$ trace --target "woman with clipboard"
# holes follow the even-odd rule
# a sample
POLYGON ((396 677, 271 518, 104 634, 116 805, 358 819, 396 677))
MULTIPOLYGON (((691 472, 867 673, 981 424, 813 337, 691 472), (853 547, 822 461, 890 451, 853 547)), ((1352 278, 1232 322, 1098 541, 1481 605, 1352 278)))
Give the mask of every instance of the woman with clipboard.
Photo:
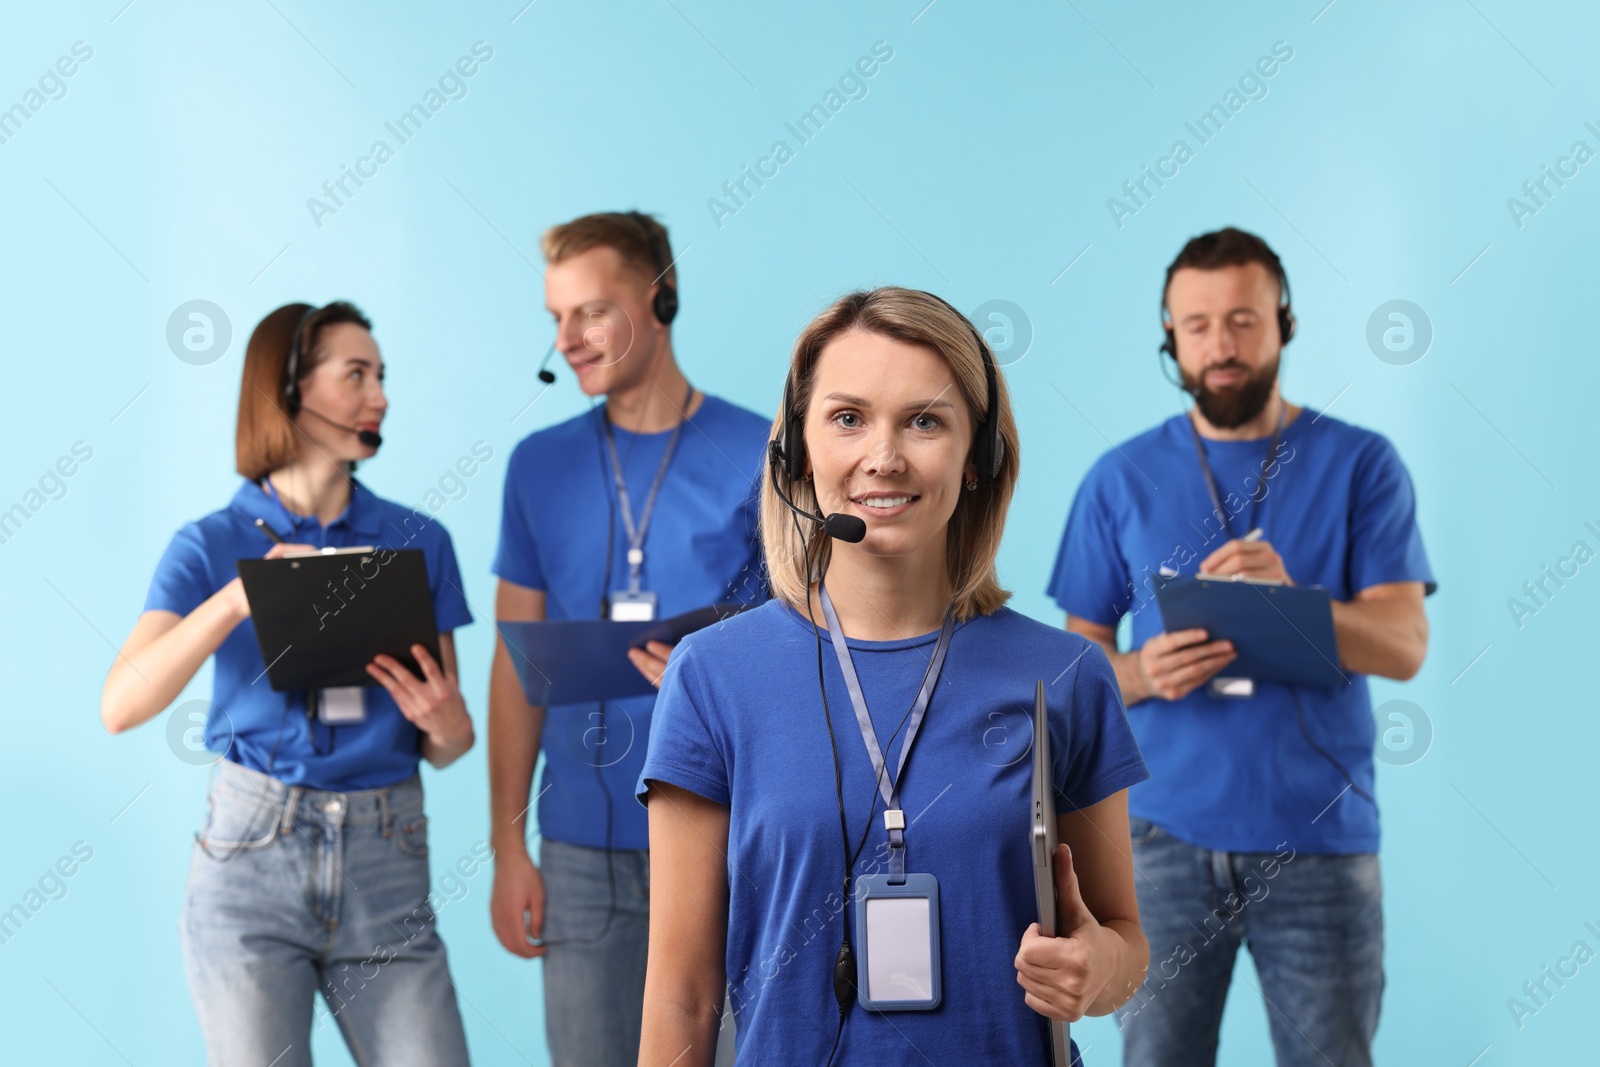
POLYGON ((186 968, 211 1065, 309 1066, 315 995, 319 991, 337 1024, 358 1063, 466 1065, 465 1041, 443 944, 433 927, 419 758, 443 768, 473 746, 473 727, 457 684, 452 629, 471 622, 449 534, 431 518, 377 497, 350 476, 357 462, 374 456, 386 407, 382 361, 368 320, 348 302, 319 308, 290 304, 267 315, 252 333, 245 355, 236 444, 237 467, 245 479, 229 505, 179 529, 157 567, 143 612, 112 666, 102 697, 102 720, 116 734, 157 716, 178 697, 208 657, 215 657, 213 696, 205 726, 206 747, 218 755, 208 814, 193 851, 180 928, 186 968), (439 634, 440 661, 413 645, 423 678, 386 655, 367 665, 375 685, 308 694, 271 691, 235 563, 240 558, 355 545, 423 550, 439 634))
POLYGON ((928 293, 892 288, 849 294, 819 315, 796 341, 762 491, 762 532, 774 596, 769 603, 687 637, 670 656, 638 791, 649 807, 653 904, 641 1067, 707 1067, 725 988, 736 1012, 738 1064, 920 1064, 923 1050, 947 1063, 1048 1064, 1052 1052, 1046 1020, 1106 1014, 1133 995, 1148 961, 1127 849, 1126 787, 1146 777, 1105 655, 1089 641, 1008 610, 994 564, 1019 467, 1017 434, 1004 384, 980 335, 953 307, 928 293), (1045 679, 1061 840, 1071 847, 1054 853, 1058 937, 1040 936, 1033 878, 1031 720, 1037 678, 1045 679))

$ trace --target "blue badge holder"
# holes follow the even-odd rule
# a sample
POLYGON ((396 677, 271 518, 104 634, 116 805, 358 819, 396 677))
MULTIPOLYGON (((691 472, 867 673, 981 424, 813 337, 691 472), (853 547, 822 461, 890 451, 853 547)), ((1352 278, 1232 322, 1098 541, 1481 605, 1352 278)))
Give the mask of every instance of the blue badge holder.
MULTIPOLYGON (((856 953, 858 1003, 865 1009, 878 1012, 932 1010, 938 1008, 942 1000, 939 885, 933 874, 904 874, 901 884, 894 884, 888 874, 865 875, 856 879, 854 921, 858 948, 856 953), (872 903, 919 899, 927 901, 926 933, 928 948, 927 973, 880 975, 876 991, 872 982, 874 941, 869 916, 872 903)), ((879 962, 881 971, 887 945, 879 944, 879 962)))

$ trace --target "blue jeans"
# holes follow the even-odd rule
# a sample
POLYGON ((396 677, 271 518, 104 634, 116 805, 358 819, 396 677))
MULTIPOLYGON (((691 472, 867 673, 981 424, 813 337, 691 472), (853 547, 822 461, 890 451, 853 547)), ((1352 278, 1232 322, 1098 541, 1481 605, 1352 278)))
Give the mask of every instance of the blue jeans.
POLYGON ((452 1067, 468 1064, 464 1034, 443 946, 429 904, 427 826, 419 777, 386 788, 342 793, 302 789, 223 760, 211 790, 209 814, 194 847, 181 924, 182 943, 191 990, 212 1067, 309 1067, 316 992, 321 992, 328 1010, 315 1025, 335 1019, 357 1065, 452 1067))
MULTIPOLYGON (((612 850, 608 875, 607 851, 542 839, 538 858, 546 894, 544 938, 552 942, 544 958, 544 991, 547 1038, 554 1067, 634 1067, 638 1063, 649 929, 649 854, 647 850, 612 850), (616 899, 613 913, 611 892, 614 884, 616 899)), ((716 1064, 725 1067, 733 1062, 733 1013, 725 1006, 716 1064)))
POLYGON ((551 943, 544 958, 544 993, 547 1036, 553 1067, 633 1067, 638 1063, 648 940, 649 852, 644 850, 618 850, 608 851, 542 839, 538 856, 546 896, 544 938, 551 943), (612 913, 612 886, 615 890, 615 909, 612 913))
POLYGON ((1259 975, 1278 1067, 1369 1067, 1384 983, 1381 881, 1377 854, 1329 855, 1297 854, 1285 845, 1275 853, 1231 853, 1208 850, 1177 839, 1147 819, 1130 819, 1141 922, 1150 946, 1150 966, 1144 986, 1116 1014, 1124 1039, 1124 1067, 1207 1067, 1215 1063, 1221 1019, 1239 945, 1247 944, 1259 975))

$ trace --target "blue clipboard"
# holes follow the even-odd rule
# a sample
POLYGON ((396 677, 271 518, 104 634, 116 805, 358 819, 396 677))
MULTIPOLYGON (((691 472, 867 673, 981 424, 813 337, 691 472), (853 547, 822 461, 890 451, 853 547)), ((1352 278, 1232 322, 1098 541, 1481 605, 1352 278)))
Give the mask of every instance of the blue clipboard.
POLYGON ((675 644, 688 634, 747 610, 752 605, 725 601, 663 620, 618 622, 609 620, 499 621, 496 627, 506 642, 527 700, 534 706, 544 707, 652 694, 657 691, 628 658, 627 651, 655 640, 675 644))
POLYGON ((1340 667, 1329 593, 1325 589, 1235 578, 1200 575, 1159 580, 1155 592, 1166 632, 1203 628, 1212 640, 1231 640, 1238 656, 1223 669, 1226 675, 1320 687, 1337 687, 1350 683, 1349 675, 1340 667))

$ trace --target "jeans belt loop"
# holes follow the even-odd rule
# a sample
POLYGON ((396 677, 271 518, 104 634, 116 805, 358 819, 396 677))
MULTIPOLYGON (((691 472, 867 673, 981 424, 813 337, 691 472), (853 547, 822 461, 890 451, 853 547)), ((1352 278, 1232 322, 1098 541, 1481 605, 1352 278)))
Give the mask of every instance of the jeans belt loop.
POLYGON ((377 796, 380 814, 380 822, 382 835, 386 840, 391 836, 392 820, 392 815, 389 803, 389 788, 379 790, 377 796))
POLYGON ((294 817, 298 801, 302 791, 301 787, 296 786, 290 788, 288 797, 284 806, 280 829, 280 833, 287 834, 292 830, 294 817))

